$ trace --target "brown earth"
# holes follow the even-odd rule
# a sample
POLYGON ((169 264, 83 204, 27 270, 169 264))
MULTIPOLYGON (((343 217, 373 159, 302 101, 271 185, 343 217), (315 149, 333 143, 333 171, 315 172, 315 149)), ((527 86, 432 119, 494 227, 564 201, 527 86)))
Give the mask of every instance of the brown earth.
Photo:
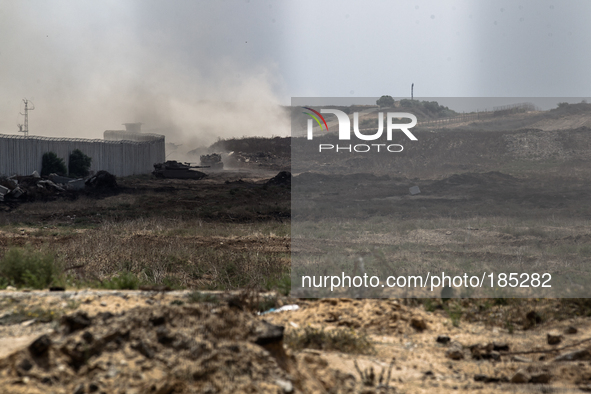
MULTIPOLYGON (((240 294, 211 293, 218 299, 193 304, 190 292, 81 291, 59 294, 43 292, 2 292, 3 314, 1 318, 0 386, 8 393, 64 393, 77 392, 134 393, 250 392, 273 393, 289 392, 300 393, 387 393, 391 392, 426 393, 434 391, 491 393, 501 391, 544 390, 551 385, 553 391, 585 390, 591 381, 589 317, 575 317, 564 320, 550 320, 522 331, 509 332, 505 329, 478 321, 464 321, 456 328, 441 308, 431 312, 402 300, 373 300, 327 299, 315 301, 281 298, 279 304, 298 303, 300 310, 257 315, 249 311, 249 300, 240 294), (288 334, 309 326, 330 330, 363 330, 369 337, 374 349, 361 356, 323 349, 295 350, 282 344, 282 326, 288 334), (44 323, 44 317, 9 312, 20 306, 32 312, 43 308, 69 312, 53 322, 44 323), (562 337, 559 345, 547 345, 547 332, 556 332, 562 337), (519 371, 524 371, 525 383, 511 383, 519 371), (363 380, 360 375, 373 369, 376 378, 363 380), (573 361, 560 361, 560 355, 571 354, 573 361), (459 356, 449 358, 452 348, 459 356), (378 380, 382 372, 384 380, 380 387, 378 380), (448 337, 448 343, 437 337, 448 337)), ((529 304, 543 314, 559 306, 555 301, 529 304)), ((504 314, 503 307, 488 309, 487 314, 504 314)), ((267 298, 273 294, 251 295, 267 298)))
MULTIPOLYGON (((260 257, 258 270, 271 264, 287 265, 285 253, 320 250, 327 245, 342 248, 337 241, 312 237, 292 250, 289 236, 270 234, 291 221, 291 203, 298 204, 287 185, 266 185, 288 159, 283 139, 272 142, 233 142, 251 156, 267 151, 264 164, 246 162, 239 170, 218 172, 203 180, 159 180, 144 176, 119 179, 120 191, 108 196, 80 196, 73 201, 31 202, 10 207, 0 215, 0 246, 2 254, 11 247, 54 248, 81 281, 93 275, 104 281, 123 269, 120 262, 128 258, 128 271, 140 276, 142 264, 153 258, 154 267, 166 260, 169 273, 184 278, 179 284, 192 290, 164 292, 159 291, 85 290, 71 288, 66 292, 0 291, 0 391, 10 393, 166 393, 217 392, 307 393, 588 392, 591 388, 591 306, 586 299, 386 299, 300 299, 259 293, 263 280, 249 291, 207 292, 226 283, 220 264, 196 273, 182 270, 203 264, 197 253, 206 250, 205 258, 239 256, 237 262, 260 257), (372 348, 341 351, 316 344, 305 350, 292 345, 293 335, 304 335, 306 328, 350 332, 367 337, 372 348), (257 315, 259 311, 297 303, 299 310, 257 315), (284 328, 284 339, 277 329, 264 321, 284 328), (158 254, 168 247, 170 255, 158 254)), ((405 142, 407 156, 352 158, 342 155, 329 163, 314 153, 290 160, 295 182, 308 178, 319 215, 325 207, 368 202, 366 211, 354 211, 361 217, 385 217, 387 224, 356 235, 359 248, 348 251, 352 256, 378 256, 377 248, 393 247, 391 261, 406 260, 411 270, 426 262, 472 261, 482 266, 504 264, 526 270, 542 261, 557 271, 586 270, 591 250, 589 163, 591 131, 585 127, 570 130, 494 128, 491 124, 478 130, 418 131, 420 147, 405 142), (408 188, 419 185, 422 193, 411 197, 408 188)), ((571 121, 559 117, 545 121, 569 125, 587 115, 576 110, 571 121)), ((355 230, 357 216, 340 224, 355 230)), ((513 118, 496 125, 518 124, 513 118)))

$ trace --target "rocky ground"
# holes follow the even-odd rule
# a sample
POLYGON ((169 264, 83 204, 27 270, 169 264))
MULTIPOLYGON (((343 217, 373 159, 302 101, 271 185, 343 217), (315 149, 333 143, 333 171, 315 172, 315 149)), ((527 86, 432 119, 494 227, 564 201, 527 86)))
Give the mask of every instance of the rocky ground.
MULTIPOLYGON (((591 330, 588 317, 535 322, 550 305, 539 305, 540 315, 534 310, 523 318, 524 325, 511 330, 480 322, 453 322, 441 307, 429 312, 423 304, 410 305, 404 300, 363 300, 341 299, 301 300, 279 297, 277 305, 300 305, 297 310, 257 314, 252 307, 263 299, 278 298, 276 294, 205 292, 105 291, 82 290, 63 292, 0 292, 0 385, 7 393, 225 393, 248 392, 279 393, 376 393, 481 392, 578 392, 591 390, 591 330), (330 348, 308 337, 307 349, 294 345, 307 329, 329 332, 336 330, 363 332, 367 340, 357 347, 351 342, 344 352, 330 348)), ((503 313, 492 308, 488 313, 503 313)))

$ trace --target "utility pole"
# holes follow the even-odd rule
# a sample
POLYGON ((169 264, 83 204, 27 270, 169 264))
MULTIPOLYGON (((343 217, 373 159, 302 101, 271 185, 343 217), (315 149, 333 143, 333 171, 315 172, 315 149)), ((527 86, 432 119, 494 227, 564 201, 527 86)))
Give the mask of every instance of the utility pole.
POLYGON ((413 94, 414 87, 414 83, 412 83, 411 86, 411 100, 414 100, 414 92, 413 94))
POLYGON ((24 111, 25 109, 24 114, 20 112, 20 115, 24 115, 24 125, 22 124, 18 124, 19 130, 19 132, 23 132, 25 136, 28 136, 29 129, 28 128, 28 112, 29 110, 33 110, 35 109, 34 104, 25 98, 23 101, 25 104, 24 111), (29 107, 29 102, 31 105, 30 109, 29 107))

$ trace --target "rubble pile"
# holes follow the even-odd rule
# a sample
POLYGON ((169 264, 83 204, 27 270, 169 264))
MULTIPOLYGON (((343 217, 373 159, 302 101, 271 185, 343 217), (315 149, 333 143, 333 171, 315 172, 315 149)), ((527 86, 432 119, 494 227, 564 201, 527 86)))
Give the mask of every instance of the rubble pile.
MULTIPOLYGON (((11 392, 53 392, 56 388, 69 393, 149 393, 244 393, 248 392, 267 393, 325 392, 310 386, 315 380, 301 375, 296 366, 297 360, 285 353, 283 346, 283 328, 255 318, 252 314, 227 304, 199 304, 194 306, 178 305, 163 306, 159 308, 137 307, 117 315, 110 312, 102 312, 93 316, 81 311, 63 317, 58 328, 52 333, 41 335, 27 347, 0 360, 0 386, 11 392)), ((303 368, 308 374, 311 368, 303 368)))
POLYGON ((290 157, 279 156, 271 153, 265 152, 248 153, 244 152, 230 152, 228 155, 228 161, 231 163, 240 167, 250 167, 254 166, 269 169, 281 169, 290 166, 290 157))
POLYGON ((102 189, 100 190, 109 189, 117 189, 118 187, 116 180, 116 176, 109 173, 109 172, 100 170, 102 171, 98 171, 96 175, 92 176, 84 182, 85 185, 94 189, 102 189))
POLYGON ((95 175, 86 180, 81 178, 77 179, 70 178, 53 174, 46 177, 41 177, 35 170, 31 176, 22 176, 0 177, 0 202, 8 203, 15 202, 38 201, 36 200, 47 201, 54 200, 61 197, 74 198, 79 192, 90 189, 108 189, 113 190, 117 189, 116 177, 105 171, 100 171, 95 175))

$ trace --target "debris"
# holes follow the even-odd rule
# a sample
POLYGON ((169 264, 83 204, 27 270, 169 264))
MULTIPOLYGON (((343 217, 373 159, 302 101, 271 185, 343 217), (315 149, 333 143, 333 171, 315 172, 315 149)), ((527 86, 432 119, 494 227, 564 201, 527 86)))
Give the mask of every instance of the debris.
POLYGON ((552 333, 547 333, 547 343, 550 345, 557 345, 561 343, 563 337, 561 334, 554 332, 550 332, 552 333))
POLYGON ((49 201, 58 197, 73 196, 69 191, 78 191, 84 189, 86 182, 82 179, 74 179, 52 174, 48 177, 44 177, 32 175, 7 178, 0 178, 0 200, 9 203, 17 201, 37 201, 35 200, 49 201))
POLYGON ((509 380, 505 377, 492 377, 482 374, 477 374, 475 375, 474 376, 474 381, 478 382, 489 383, 493 383, 506 382, 509 380))
POLYGON ((493 350, 496 351, 509 351, 509 346, 507 343, 503 342, 494 342, 492 343, 493 347, 493 350))
POLYGON ((23 327, 27 327, 33 324, 38 320, 34 319, 30 319, 32 320, 28 320, 21 323, 22 328, 23 327))
POLYGON ((572 352, 566 353, 555 358, 554 360, 555 362, 570 361, 576 361, 587 360, 591 359, 591 354, 588 350, 584 349, 580 350, 577 350, 572 352))
POLYGON ((65 190, 63 187, 59 186, 50 180, 42 180, 37 182, 37 186, 42 185, 42 186, 60 191, 64 191, 65 190))
POLYGON ((510 380, 511 383, 521 384, 529 382, 531 378, 529 374, 526 371, 522 370, 518 370, 513 376, 510 380))
POLYGON ((7 186, 11 189, 13 189, 17 187, 18 185, 18 180, 17 180, 12 177, 11 177, 6 180, 7 184, 7 186))
POLYGON ((52 343, 50 337, 46 334, 44 334, 32 343, 29 347, 30 352, 35 356, 42 356, 46 354, 52 343))
POLYGON ((37 178, 41 178, 41 177, 37 171, 35 169, 31 175, 32 177, 37 178))
POLYGON ((67 190, 80 190, 84 189, 85 185, 85 183, 84 179, 74 179, 76 180, 72 180, 65 184, 67 190))
POLYGON ((17 199, 23 195, 25 193, 18 187, 17 187, 14 189, 9 193, 7 194, 12 198, 17 199))
POLYGON ((532 361, 532 359, 516 355, 512 357, 511 360, 516 362, 531 363, 532 361))
POLYGON ((294 311, 299 309, 299 305, 295 304, 290 304, 292 305, 285 305, 279 308, 272 308, 264 312, 260 313, 259 314, 259 315, 263 315, 269 313, 277 313, 287 311, 294 311))
POLYGON ((281 379, 276 379, 275 382, 283 391, 285 393, 292 393, 294 389, 293 386, 293 385, 290 381, 281 379))
POLYGON ((564 332, 567 334, 575 334, 579 331, 578 330, 577 328, 573 326, 570 326, 566 328, 564 332))
POLYGON ((500 353, 494 349, 494 343, 489 343, 484 345, 478 344, 470 346, 470 350, 472 354, 472 358, 477 360, 484 359, 491 359, 496 361, 500 360, 500 353))
POLYGON ((258 334, 255 340, 255 343, 262 346, 264 345, 268 345, 273 343, 277 343, 283 340, 285 327, 272 324, 267 322, 264 320, 262 322, 263 324, 258 326, 255 330, 255 333, 258 334))
POLYGON ((440 335, 436 338, 436 342, 439 343, 446 344, 450 342, 450 336, 440 335))
POLYGON ((411 195, 415 195, 420 194, 420 190, 418 186, 414 186, 410 188, 409 189, 409 190, 411 194, 411 195))
POLYGON ((423 318, 414 316, 416 317, 412 317, 410 323, 411 326, 418 331, 424 331, 426 328, 427 330, 427 324, 424 320, 423 318))
POLYGON ((277 155, 267 152, 247 152, 235 151, 228 155, 228 158, 231 164, 241 167, 260 167, 272 170, 275 169, 279 170, 290 166, 289 153, 286 158, 285 154, 277 155))
POLYGON ((458 342, 451 342, 450 348, 446 351, 446 356, 451 359, 454 360, 459 360, 464 359, 464 355, 463 346, 458 342))
POLYGON ((49 179, 53 182, 57 184, 65 184, 73 180, 71 178, 63 176, 60 176, 56 174, 50 174, 49 177, 49 179))
POLYGON ((93 176, 86 180, 85 185, 95 189, 117 189, 118 187, 116 180, 116 176, 109 173, 109 172, 101 170, 99 171, 93 176))
POLYGON ((523 324, 524 329, 528 329, 533 327, 541 323, 542 322, 542 318, 539 313, 533 310, 526 314, 524 323, 523 324))
POLYGON ((551 376, 548 372, 541 372, 536 374, 532 374, 529 382, 531 383, 538 384, 545 384, 549 383, 551 376))

